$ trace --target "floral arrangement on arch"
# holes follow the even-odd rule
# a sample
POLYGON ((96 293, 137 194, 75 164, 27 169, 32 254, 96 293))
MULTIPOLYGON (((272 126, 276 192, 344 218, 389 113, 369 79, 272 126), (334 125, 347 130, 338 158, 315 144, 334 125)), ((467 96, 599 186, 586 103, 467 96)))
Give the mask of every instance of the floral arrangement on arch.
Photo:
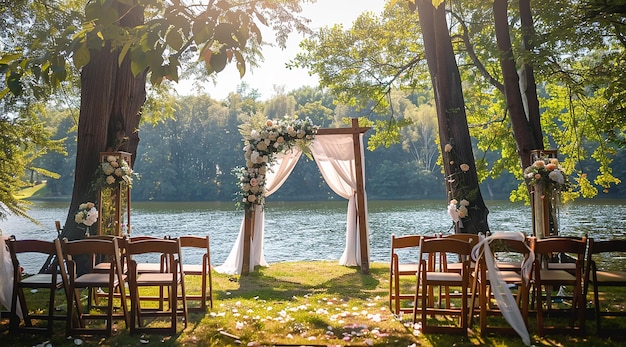
POLYGON ((108 155, 105 161, 101 162, 96 171, 96 186, 103 188, 112 188, 116 187, 121 183, 132 187, 132 179, 133 171, 127 162, 122 156, 108 155))
POLYGON ((561 167, 557 158, 537 159, 533 164, 524 170, 524 178, 528 180, 531 185, 541 185, 544 187, 544 191, 552 191, 554 190, 559 192, 568 191, 570 188, 570 182, 562 167, 561 167))
POLYGON ((237 177, 240 189, 237 195, 237 201, 247 209, 253 205, 263 205, 265 198, 265 178, 269 169, 276 159, 276 154, 283 152, 295 146, 305 150, 313 139, 319 127, 313 124, 308 117, 304 119, 285 117, 277 121, 264 119, 252 118, 250 123, 242 124, 239 128, 245 144, 243 149, 246 166, 232 170, 237 177))

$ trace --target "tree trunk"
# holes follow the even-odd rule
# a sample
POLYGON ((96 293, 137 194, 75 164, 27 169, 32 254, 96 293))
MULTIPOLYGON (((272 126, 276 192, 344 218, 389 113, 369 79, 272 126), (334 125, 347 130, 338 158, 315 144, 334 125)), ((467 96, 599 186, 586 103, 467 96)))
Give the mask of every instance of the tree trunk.
MULTIPOLYGON (((93 186, 93 176, 99 164, 99 153, 104 151, 123 150, 132 154, 132 162, 136 159, 137 147, 139 142, 138 127, 141 117, 141 108, 146 98, 146 77, 145 72, 136 77, 132 75, 128 57, 118 66, 118 50, 111 50, 110 45, 107 44, 99 50, 90 50, 91 58, 88 64, 84 66, 81 75, 81 102, 78 127, 77 150, 72 199, 61 236, 70 240, 83 238, 85 233, 74 220, 74 216, 80 204, 89 201, 98 203, 98 189, 93 186)), ((130 10, 128 6, 118 4, 119 13, 125 13, 121 21, 123 25, 134 26, 144 22, 143 8, 137 6, 130 10)), ((92 233, 97 232, 97 223, 90 228, 92 233)))
MULTIPOLYGON (((533 119, 536 119, 535 127, 540 127, 534 131, 524 109, 520 87, 520 80, 517 71, 512 49, 511 41, 509 32, 507 0, 494 0, 493 8, 494 22, 497 44, 500 54, 500 63, 503 75, 506 103, 510 116, 514 135, 522 167, 524 168, 530 166, 530 154, 531 150, 543 148, 541 140, 537 135, 541 136, 540 124, 538 122, 538 101, 529 111, 537 112, 533 119), (534 133, 538 130, 538 134, 534 133)), ((532 75, 532 69, 526 71, 525 77, 526 91, 529 87, 528 82, 532 83, 534 89, 534 77, 528 77, 528 74, 532 75)), ((534 101, 536 101, 536 90, 534 93, 534 101)), ((529 102, 533 99, 531 92, 529 102)))
POLYGON ((488 210, 485 204, 480 190, 466 115, 460 76, 446 22, 444 4, 440 4, 438 8, 434 8, 431 0, 419 0, 417 4, 424 44, 426 58, 433 86, 437 111, 439 135, 446 183, 447 194, 449 199, 465 199, 469 201, 468 216, 462 219, 464 227, 459 231, 467 233, 485 232, 489 230, 487 220, 488 210), (453 147, 449 152, 445 150, 447 143, 453 147), (468 165, 469 170, 460 169, 462 164, 468 165))
MULTIPOLYGON (((535 149, 544 149, 542 140, 543 136, 541 126, 539 104, 537 93, 536 82, 534 76, 534 69, 531 62, 524 59, 521 63, 522 78, 524 87, 522 91, 527 111, 527 116, 533 138, 535 149)), ((530 3, 530 0, 519 0, 519 6, 522 34, 522 47, 528 56, 533 51, 534 47, 533 41, 535 32, 530 3)))

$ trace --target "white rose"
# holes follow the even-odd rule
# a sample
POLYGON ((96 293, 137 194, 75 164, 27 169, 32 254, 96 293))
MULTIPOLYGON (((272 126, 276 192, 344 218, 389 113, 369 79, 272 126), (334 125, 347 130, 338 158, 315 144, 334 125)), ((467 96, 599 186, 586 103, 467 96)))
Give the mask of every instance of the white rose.
POLYGON ((105 175, 111 175, 114 171, 115 169, 108 163, 103 163, 102 165, 102 169, 105 175))
POLYGON ((557 169, 552 171, 548 175, 550 179, 560 184, 564 184, 564 177, 561 171, 557 169))
POLYGON ((115 183, 115 179, 114 177, 109 175, 109 176, 106 177, 106 182, 107 184, 111 184, 115 183))
POLYGON ((249 194, 247 200, 248 198, 248 201, 252 203, 256 201, 256 195, 252 194, 249 194))
POLYGON ((79 210, 84 210, 88 209, 88 207, 87 203, 83 203, 79 205, 79 210))
POLYGON ((452 203, 452 200, 448 206, 448 213, 452 219, 455 223, 458 222, 459 218, 459 216, 456 207, 456 203, 452 203))
POLYGON ((117 161, 117 157, 110 155, 108 156, 107 157, 107 161, 110 163, 112 163, 117 161))
POLYGON ((467 207, 463 206, 460 206, 458 209, 458 214, 459 218, 463 218, 467 217, 468 213, 468 211, 467 207))
POLYGON ((261 154, 257 151, 253 151, 251 155, 250 160, 253 163, 257 163, 260 155, 261 154))
POLYGON ((94 207, 87 212, 86 220, 82 222, 87 226, 90 226, 94 224, 97 220, 98 216, 98 212, 96 208, 94 207))
POLYGON ((83 212, 78 212, 75 216, 75 222, 78 224, 82 223, 83 217, 83 212))
POLYGON ((119 177, 122 177, 124 175, 124 171, 120 168, 116 168, 118 169, 115 169, 114 174, 119 177))

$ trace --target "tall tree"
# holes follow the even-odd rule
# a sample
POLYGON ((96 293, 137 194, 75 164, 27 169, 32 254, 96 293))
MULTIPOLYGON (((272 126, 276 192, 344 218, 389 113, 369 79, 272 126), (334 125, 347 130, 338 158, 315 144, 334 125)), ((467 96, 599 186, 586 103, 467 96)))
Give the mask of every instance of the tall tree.
POLYGON ((26 88, 41 94, 40 84, 55 87, 62 85, 71 75, 71 71, 81 71, 81 102, 74 188, 63 235, 71 239, 82 237, 72 216, 79 204, 86 201, 95 201, 97 195, 92 185, 92 175, 98 165, 99 152, 110 150, 126 150, 136 158, 142 107, 146 99, 146 79, 156 86, 166 80, 177 82, 182 65, 195 54, 205 66, 208 74, 219 73, 229 62, 234 62, 243 77, 248 62, 255 62, 263 42, 258 23, 270 27, 276 34, 276 42, 284 48, 287 36, 291 31, 307 32, 306 20, 295 15, 302 10, 298 0, 233 3, 222 0, 212 0, 205 4, 181 1, 119 0, 104 1, 98 0, 85 2, 83 10, 60 2, 48 7, 33 1, 27 4, 45 18, 61 17, 67 24, 62 31, 50 30, 48 35, 29 40, 36 23, 25 23, 26 17, 10 17, 15 25, 15 34, 23 35, 24 47, 15 44, 2 54, 0 71, 5 75, 6 86, 0 95, 22 94, 26 88), (41 50, 29 49, 28 44, 46 46, 41 50))
MULTIPOLYGON (((487 1, 464 0, 451 2, 435 1, 436 6, 445 7, 449 20, 448 29, 461 77, 469 130, 479 151, 475 159, 479 180, 498 177, 502 173, 513 173, 520 182, 519 188, 511 193, 511 199, 529 199, 528 188, 522 178, 522 171, 529 160, 528 151, 545 147, 558 148, 561 162, 574 182, 574 190, 566 197, 593 197, 600 187, 606 191, 620 181, 612 173, 611 163, 615 155, 617 146, 623 146, 626 123, 621 85, 624 80, 624 25, 618 6, 603 6, 601 2, 590 0, 573 3, 563 0, 531 2, 520 0, 517 7, 502 1, 487 1), (596 161, 598 170, 588 171, 589 166, 581 163, 590 158, 596 161)), ((365 105, 373 99, 377 107, 388 107, 386 96, 390 88, 418 88, 424 85, 425 40, 417 16, 407 13, 408 9, 430 1, 391 1, 379 18, 369 13, 361 15, 347 31, 340 27, 324 28, 301 45, 308 52, 297 55, 294 65, 306 66, 319 75, 322 83, 347 103, 365 105)))
POLYGON ((417 0, 416 3, 424 46, 424 50, 433 87, 437 112, 440 145, 449 200, 456 199, 459 204, 461 200, 466 200, 470 203, 467 207, 468 213, 459 225, 462 226, 462 232, 478 233, 489 231, 487 220, 488 210, 484 202, 480 189, 466 114, 460 75, 455 58, 446 18, 445 8, 441 2, 437 7, 432 0, 417 0))

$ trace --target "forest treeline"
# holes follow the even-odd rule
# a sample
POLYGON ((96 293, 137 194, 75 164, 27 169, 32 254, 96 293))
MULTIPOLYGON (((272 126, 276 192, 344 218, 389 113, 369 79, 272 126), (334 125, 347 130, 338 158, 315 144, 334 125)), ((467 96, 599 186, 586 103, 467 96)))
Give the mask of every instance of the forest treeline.
MULTIPOLYGON (((167 104, 174 109, 173 116, 152 124, 146 123, 140 127, 140 145, 133 169, 137 175, 132 188, 132 200, 137 201, 233 201, 238 186, 233 170, 244 165, 242 139, 237 127, 252 115, 261 113, 269 119, 277 119, 285 116, 308 117, 317 125, 324 127, 348 126, 345 122, 348 118, 364 116, 381 124, 391 121, 407 122, 400 134, 384 134, 384 127, 379 127, 373 140, 374 130, 365 135, 365 157, 366 189, 369 199, 446 199, 444 179, 437 161, 439 153, 436 138, 436 112, 426 95, 395 93, 393 99, 398 106, 392 119, 388 114, 378 115, 367 110, 357 111, 345 105, 335 105, 330 94, 308 86, 275 96, 267 101, 259 101, 255 90, 248 91, 244 83, 236 93, 231 93, 226 100, 218 101, 206 95, 172 97, 167 104), (391 141, 394 136, 399 142, 391 141)), ((48 153, 38 160, 37 166, 60 174, 60 179, 47 179, 46 195, 50 197, 69 197, 72 191, 76 146, 76 114, 67 111, 49 110, 45 117, 55 139, 64 139, 67 155, 48 153)), ((304 154, 288 180, 270 199, 275 201, 298 200, 324 200, 338 198, 326 185, 314 161, 304 154)), ((505 173, 496 179, 487 178, 480 184, 484 197, 495 199, 506 199, 519 183, 511 174, 505 173)), ((617 156, 615 167, 616 177, 626 178, 626 161, 623 156, 617 156)), ((619 185, 598 197, 622 198, 625 189, 619 185)), ((475 150, 478 156, 487 157, 496 155, 475 150)))

